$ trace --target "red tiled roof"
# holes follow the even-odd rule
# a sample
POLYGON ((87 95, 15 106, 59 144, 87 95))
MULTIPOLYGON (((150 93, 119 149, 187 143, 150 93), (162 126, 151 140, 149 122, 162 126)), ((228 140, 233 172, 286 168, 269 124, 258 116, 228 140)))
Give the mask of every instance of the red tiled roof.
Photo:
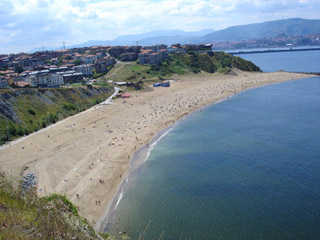
POLYGON ((22 81, 21 81, 14 82, 15 85, 21 87, 29 86, 31 84, 28 82, 22 81))

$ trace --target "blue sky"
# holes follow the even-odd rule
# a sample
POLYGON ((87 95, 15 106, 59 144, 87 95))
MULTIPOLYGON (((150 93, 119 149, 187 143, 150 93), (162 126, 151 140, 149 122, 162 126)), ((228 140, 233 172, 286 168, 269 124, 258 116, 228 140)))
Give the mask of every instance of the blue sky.
POLYGON ((320 19, 320 0, 314 0, 25 0, 0 0, 0 53, 14 53, 22 51, 28 51, 34 48, 62 46, 64 40, 67 46, 91 40, 112 40, 120 35, 141 33, 153 30, 178 29, 189 31, 195 31, 207 28, 218 30, 231 26, 297 17, 311 19, 320 19))

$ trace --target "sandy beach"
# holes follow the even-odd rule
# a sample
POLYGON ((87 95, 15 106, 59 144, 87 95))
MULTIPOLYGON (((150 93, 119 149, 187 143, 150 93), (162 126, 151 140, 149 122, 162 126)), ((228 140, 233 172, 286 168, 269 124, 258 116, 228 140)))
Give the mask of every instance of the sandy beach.
POLYGON ((170 88, 155 88, 149 87, 144 90, 130 93, 132 98, 124 99, 116 99, 113 104, 96 106, 80 114, 65 119, 46 129, 25 138, 7 145, 0 150, 0 170, 5 172, 11 176, 17 177, 30 172, 34 173, 38 179, 38 195, 43 196, 55 192, 65 194, 78 207, 81 215, 98 228, 101 219, 108 209, 121 183, 130 169, 130 161, 134 152, 142 146, 146 145, 155 135, 181 118, 195 110, 250 88, 280 82, 303 78, 312 76, 303 74, 281 72, 267 73, 252 73, 236 71, 237 75, 203 74, 173 77, 170 88))

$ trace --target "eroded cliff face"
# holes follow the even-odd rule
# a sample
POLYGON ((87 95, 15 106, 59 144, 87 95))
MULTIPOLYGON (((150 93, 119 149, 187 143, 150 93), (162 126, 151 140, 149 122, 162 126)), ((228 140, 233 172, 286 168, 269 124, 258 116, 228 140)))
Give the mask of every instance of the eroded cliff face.
POLYGON ((14 97, 9 93, 3 93, 5 94, 1 94, 0 101, 0 117, 3 118, 8 119, 15 122, 19 122, 19 118, 17 114, 15 113, 14 108, 14 103, 10 102, 13 101, 13 102, 15 101, 15 97, 14 97))
POLYGON ((112 88, 102 87, 97 87, 87 86, 89 87, 75 88, 45 89, 28 88, 24 89, 4 89, 0 91, 0 142, 1 144, 16 137, 26 135, 32 132, 36 131, 68 116, 73 115, 90 107, 106 99, 112 94, 113 90, 112 88))

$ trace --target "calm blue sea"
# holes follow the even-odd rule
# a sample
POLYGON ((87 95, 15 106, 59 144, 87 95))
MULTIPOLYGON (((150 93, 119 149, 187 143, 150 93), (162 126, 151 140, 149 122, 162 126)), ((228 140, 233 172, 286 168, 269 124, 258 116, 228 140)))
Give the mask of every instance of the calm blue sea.
POLYGON ((122 196, 106 229, 112 233, 126 232, 134 239, 139 239, 140 234, 145 239, 202 239, 251 240, 320 239, 320 77, 315 77, 258 88, 247 91, 197 112, 182 121, 163 137, 153 149, 148 159, 131 175, 122 196))
POLYGON ((267 72, 271 72, 280 70, 296 72, 315 72, 320 73, 320 50, 316 50, 314 51, 288 52, 261 53, 251 54, 242 54, 238 56, 250 61, 251 61, 260 67, 262 71, 267 72))

